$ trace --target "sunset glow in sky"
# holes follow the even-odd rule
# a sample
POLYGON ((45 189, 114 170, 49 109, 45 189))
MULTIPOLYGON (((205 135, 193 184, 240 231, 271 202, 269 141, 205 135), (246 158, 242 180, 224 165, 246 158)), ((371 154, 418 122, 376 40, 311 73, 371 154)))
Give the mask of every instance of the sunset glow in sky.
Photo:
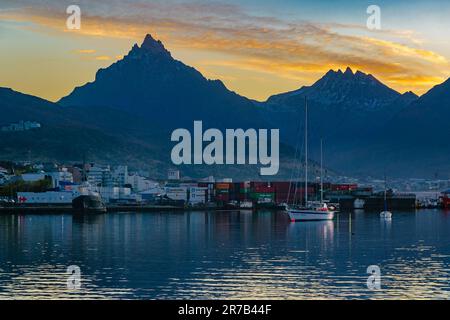
POLYGON ((410 91, 421 94, 450 77, 450 0, 418 1, 414 0, 352 1, 334 0, 318 1, 287 0, 211 1, 146 1, 116 0, 76 1, 0 0, 0 87, 7 87, 55 101, 71 92, 74 88, 94 79, 97 70, 108 66, 128 52, 134 43, 141 43, 147 32, 162 41, 175 58, 196 68, 209 78, 222 80, 227 87, 247 97, 262 100, 273 94, 293 90, 313 83, 330 69, 351 67, 373 75, 391 87, 401 92, 410 91), (66 7, 77 3, 81 9, 81 30, 66 30, 66 7), (367 8, 371 3, 381 7, 381 30, 371 31, 366 28, 367 8))

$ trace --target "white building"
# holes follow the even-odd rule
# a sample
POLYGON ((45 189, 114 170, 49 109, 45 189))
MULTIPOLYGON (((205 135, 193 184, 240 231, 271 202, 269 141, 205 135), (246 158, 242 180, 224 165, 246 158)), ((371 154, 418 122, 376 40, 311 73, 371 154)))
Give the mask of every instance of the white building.
POLYGON ((210 183, 214 183, 215 181, 215 180, 214 176, 209 176, 207 177, 206 177, 200 180, 200 182, 210 183))
POLYGON ((179 180, 180 180, 180 171, 178 170, 168 170, 168 180, 174 180, 172 181, 179 180))
POLYGON ((189 203, 193 205, 198 204, 202 204, 206 202, 207 198, 208 188, 200 187, 191 187, 189 190, 189 203))
POLYGON ((158 182, 152 181, 148 179, 137 174, 132 174, 127 177, 127 181, 126 183, 132 186, 134 192, 140 192, 148 190, 159 186, 158 182))
POLYGON ((73 177, 72 173, 67 170, 67 168, 62 168, 60 171, 47 173, 47 176, 50 176, 52 179, 52 184, 54 188, 59 187, 61 182, 64 182, 73 183, 73 177))
POLYGON ((72 192, 68 191, 58 192, 51 191, 47 192, 38 193, 28 192, 18 192, 17 197, 18 203, 25 204, 67 204, 67 205, 71 204, 73 199, 77 196, 77 193, 72 192))
POLYGON ((112 168, 110 166, 106 166, 92 165, 89 169, 87 173, 87 179, 89 183, 95 186, 112 187, 122 187, 127 184, 128 174, 128 166, 116 166, 112 168))
POLYGON ((92 165, 87 173, 87 179, 90 184, 94 186, 112 186, 112 178, 111 171, 109 166, 104 166, 104 167, 96 165, 92 165))
POLYGON ((41 128, 41 124, 37 122, 31 121, 23 121, 23 120, 16 123, 12 123, 8 125, 1 128, 1 131, 6 132, 23 131, 41 128))
POLYGON ((117 166, 113 168, 111 172, 112 184, 115 186, 122 187, 129 182, 127 182, 128 176, 128 167, 123 165, 120 166, 117 166))
POLYGON ((36 182, 45 179, 46 175, 45 173, 26 173, 21 175, 21 179, 26 182, 36 182))
POLYGON ((165 194, 169 199, 174 200, 180 200, 187 201, 188 199, 188 188, 186 187, 165 187, 164 190, 165 194))
POLYGON ((141 197, 143 200, 152 201, 164 194, 166 194, 165 193, 164 189, 159 186, 159 183, 158 185, 154 187, 144 191, 140 192, 141 197))
POLYGON ((137 199, 137 195, 131 193, 131 188, 109 186, 111 187, 99 187, 98 190, 102 199, 105 203, 107 203, 124 200, 135 200, 137 199))

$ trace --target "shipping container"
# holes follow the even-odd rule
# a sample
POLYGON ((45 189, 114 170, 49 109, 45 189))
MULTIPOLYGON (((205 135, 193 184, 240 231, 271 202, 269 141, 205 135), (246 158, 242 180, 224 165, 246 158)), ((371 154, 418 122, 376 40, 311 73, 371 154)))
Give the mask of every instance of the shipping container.
POLYGON ((229 190, 230 188, 230 183, 216 183, 215 185, 215 189, 218 190, 229 190))
POLYGON ((215 198, 216 202, 221 202, 225 203, 229 202, 229 195, 227 194, 216 194, 215 198))
POLYGON ((255 186, 252 191, 255 192, 263 193, 267 192, 271 193, 269 192, 274 192, 277 190, 274 187, 270 186, 271 187, 267 186, 255 186))
POLYGON ((334 191, 351 191, 356 189, 359 187, 355 184, 334 184, 331 186, 331 190, 334 191))

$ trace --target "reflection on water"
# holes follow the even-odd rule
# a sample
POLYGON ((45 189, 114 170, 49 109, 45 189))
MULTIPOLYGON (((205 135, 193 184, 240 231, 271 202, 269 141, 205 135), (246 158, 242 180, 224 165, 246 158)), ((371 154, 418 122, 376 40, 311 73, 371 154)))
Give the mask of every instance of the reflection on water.
POLYGON ((103 298, 198 299, 244 299, 357 298, 429 298, 450 299, 450 214, 435 210, 426 210, 415 213, 395 213, 391 221, 381 220, 377 214, 359 212, 339 214, 334 221, 298 223, 290 223, 284 213, 258 212, 125 213, 78 217, 67 215, 0 215, 0 299, 21 298, 27 299, 46 298, 74 298, 99 299, 103 298), (370 264, 381 267, 381 291, 372 291, 366 288, 367 268, 370 264), (82 288, 74 291, 68 290, 66 268, 71 265, 79 265, 82 273, 82 288))

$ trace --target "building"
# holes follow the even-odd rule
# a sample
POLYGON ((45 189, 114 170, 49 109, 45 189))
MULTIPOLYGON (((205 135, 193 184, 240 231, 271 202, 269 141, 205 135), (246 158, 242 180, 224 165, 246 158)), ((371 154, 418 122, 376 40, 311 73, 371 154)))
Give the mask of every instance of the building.
POLYGON ((17 196, 17 200, 19 204, 42 204, 42 205, 46 204, 71 205, 72 201, 77 195, 77 193, 69 191, 62 191, 58 192, 52 191, 40 193, 26 192, 18 192, 17 196))
POLYGON ((6 126, 1 127, 1 131, 6 132, 11 132, 24 131, 41 128, 41 124, 37 122, 31 121, 24 121, 22 120, 17 123, 12 123, 6 126))
POLYGON ((165 196, 171 200, 179 201, 183 201, 187 202, 188 200, 188 188, 184 186, 167 186, 164 188, 165 196))
POLYGON ((150 202, 152 202, 156 200, 161 197, 165 193, 164 189, 159 186, 159 184, 154 187, 139 193, 143 201, 150 202))
POLYGON ((108 187, 99 187, 99 192, 102 199, 105 203, 136 203, 141 202, 142 198, 140 194, 135 194, 131 192, 131 188, 110 186, 108 187))
POLYGON ((47 175, 45 173, 41 172, 42 173, 27 173, 23 174, 20 176, 23 181, 28 182, 36 182, 45 179, 47 175))
POLYGON ((45 175, 50 176, 52 180, 52 184, 53 188, 55 188, 60 187, 61 183, 72 183, 74 182, 72 173, 67 170, 69 169, 65 168, 63 168, 59 171, 55 172, 50 172, 45 175))
POLYGON ((178 170, 168 170, 168 180, 171 181, 176 181, 180 180, 180 171, 178 170))
POLYGON ((111 168, 110 166, 103 166, 92 164, 86 169, 87 180, 90 184, 94 186, 111 187, 121 187, 125 186, 128 182, 128 166, 116 166, 111 168))
POLYGON ((128 167, 123 165, 120 166, 117 166, 112 169, 111 172, 112 185, 115 186, 122 187, 129 182, 127 182, 128 176, 128 167))
POLYGON ((131 185, 132 188, 134 192, 140 192, 148 190, 159 186, 158 182, 152 181, 150 180, 137 174, 132 174, 127 177, 127 181, 126 184, 131 185))
POLYGON ((203 204, 207 202, 208 196, 208 188, 204 187, 191 187, 189 190, 189 204, 194 205, 203 204))
POLYGON ((71 166, 67 168, 67 171, 71 173, 72 175, 73 182, 78 184, 82 183, 83 179, 83 169, 77 166, 71 166))
POLYGON ((10 176, 4 173, 0 172, 0 185, 2 185, 6 184, 9 180, 10 176))
POLYGON ((93 186, 111 186, 113 185, 112 180, 113 182, 111 171, 109 166, 104 166, 104 167, 96 165, 91 165, 87 173, 87 181, 93 186))

